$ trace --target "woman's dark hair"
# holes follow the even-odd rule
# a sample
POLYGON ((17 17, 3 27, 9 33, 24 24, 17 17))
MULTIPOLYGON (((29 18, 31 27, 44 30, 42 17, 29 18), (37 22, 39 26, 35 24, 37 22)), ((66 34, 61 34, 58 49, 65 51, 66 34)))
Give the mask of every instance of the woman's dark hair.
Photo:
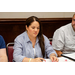
POLYGON ((39 44, 40 45, 43 57, 45 56, 45 51, 44 38, 42 33, 41 24, 41 23, 37 17, 33 16, 29 17, 26 21, 26 24, 28 28, 30 26, 32 22, 37 21, 38 22, 40 26, 40 30, 38 34, 39 44))

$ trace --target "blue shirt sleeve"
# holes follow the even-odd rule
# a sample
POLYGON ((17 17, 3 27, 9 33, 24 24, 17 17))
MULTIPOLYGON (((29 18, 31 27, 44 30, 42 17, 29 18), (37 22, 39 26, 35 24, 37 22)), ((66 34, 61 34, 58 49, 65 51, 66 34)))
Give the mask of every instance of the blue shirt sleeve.
POLYGON ((53 48, 51 44, 50 46, 50 42, 48 38, 44 35, 42 36, 44 36, 45 44, 45 51, 48 57, 51 55, 49 54, 55 53, 57 57, 57 54, 53 48))
POLYGON ((6 48, 6 45, 4 40, 2 36, 0 34, 0 49, 5 48, 6 48))

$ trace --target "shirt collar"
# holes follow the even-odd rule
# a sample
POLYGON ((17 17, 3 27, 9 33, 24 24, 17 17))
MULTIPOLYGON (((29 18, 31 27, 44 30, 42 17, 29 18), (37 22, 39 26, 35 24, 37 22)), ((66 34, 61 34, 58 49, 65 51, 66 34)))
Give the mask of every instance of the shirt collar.
POLYGON ((28 36, 27 31, 25 31, 25 40, 26 42, 30 42, 30 40, 28 36))
MULTIPOLYGON (((28 36, 27 31, 25 31, 25 34, 26 42, 31 42, 28 36)), ((39 40, 38 39, 38 36, 36 39, 36 44, 39 40)))
POLYGON ((72 23, 71 24, 71 30, 73 35, 75 36, 75 31, 73 30, 72 23))

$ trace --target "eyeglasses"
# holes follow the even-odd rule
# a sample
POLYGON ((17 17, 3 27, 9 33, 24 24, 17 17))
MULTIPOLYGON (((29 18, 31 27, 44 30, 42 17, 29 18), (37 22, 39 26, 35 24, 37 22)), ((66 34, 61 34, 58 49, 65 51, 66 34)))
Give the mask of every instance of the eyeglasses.
POLYGON ((71 19, 74 21, 75 21, 75 19, 71 19))

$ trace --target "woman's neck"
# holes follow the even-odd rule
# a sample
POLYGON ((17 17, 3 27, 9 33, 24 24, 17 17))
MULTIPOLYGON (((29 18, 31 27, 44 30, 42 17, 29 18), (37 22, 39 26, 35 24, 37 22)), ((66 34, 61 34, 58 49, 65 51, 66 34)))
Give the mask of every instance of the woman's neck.
POLYGON ((36 42, 36 38, 32 37, 30 37, 28 38, 32 41, 30 42, 36 42))
POLYGON ((29 38, 31 42, 36 42, 36 37, 32 37, 27 33, 29 38))

